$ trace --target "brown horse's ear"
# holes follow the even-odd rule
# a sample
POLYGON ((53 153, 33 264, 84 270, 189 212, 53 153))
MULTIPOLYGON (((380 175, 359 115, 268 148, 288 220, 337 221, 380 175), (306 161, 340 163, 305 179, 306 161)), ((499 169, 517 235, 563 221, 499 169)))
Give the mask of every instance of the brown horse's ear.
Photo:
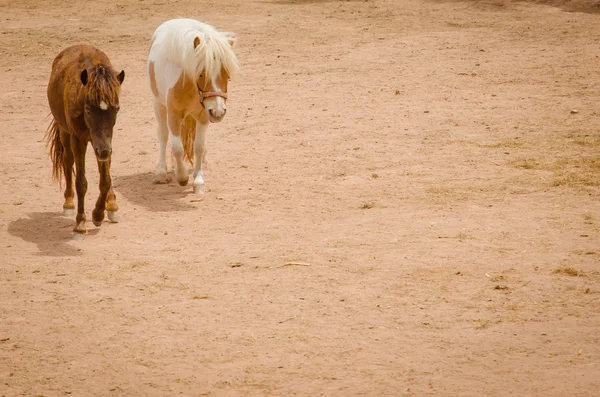
POLYGON ((195 37, 194 40, 194 49, 196 49, 196 48, 200 43, 200 39, 199 37, 195 37))
POLYGON ((86 85, 88 81, 88 74, 86 69, 84 69, 81 73, 80 78, 83 85, 86 85))
POLYGON ((122 84, 124 80, 125 76, 125 73, 123 69, 118 75, 117 77, 120 84, 122 84))

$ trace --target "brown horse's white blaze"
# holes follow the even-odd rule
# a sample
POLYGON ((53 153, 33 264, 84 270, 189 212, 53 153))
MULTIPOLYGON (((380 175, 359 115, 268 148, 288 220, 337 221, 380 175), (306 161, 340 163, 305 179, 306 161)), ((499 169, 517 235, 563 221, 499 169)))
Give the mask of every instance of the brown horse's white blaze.
POLYGON ((106 211, 110 220, 114 222, 118 220, 116 213, 118 209, 110 175, 113 129, 119 108, 120 87, 125 77, 124 71, 118 73, 113 69, 107 56, 96 48, 86 45, 74 45, 59 53, 53 63, 47 93, 53 120, 46 135, 50 148, 50 153, 53 163, 54 178, 60 180, 63 172, 66 184, 63 207, 65 215, 71 214, 74 208, 73 173, 76 177, 75 184, 78 200, 76 223, 74 231, 81 234, 86 233, 86 218, 84 208, 85 195, 87 191, 87 180, 85 176, 85 154, 90 141, 96 156, 100 177, 100 194, 92 214, 94 224, 100 227, 106 211))
POLYGON ((181 186, 188 184, 188 174, 184 161, 184 157, 194 164, 193 187, 195 192, 203 192, 205 183, 202 168, 206 158, 206 132, 210 123, 220 122, 226 115, 227 86, 230 76, 238 70, 237 59, 232 49, 235 39, 234 34, 219 32, 209 25, 190 19, 175 19, 162 23, 154 33, 148 60, 148 73, 156 118, 158 123, 159 157, 156 172, 158 184, 167 182, 166 148, 169 135, 171 138, 176 178, 181 186))

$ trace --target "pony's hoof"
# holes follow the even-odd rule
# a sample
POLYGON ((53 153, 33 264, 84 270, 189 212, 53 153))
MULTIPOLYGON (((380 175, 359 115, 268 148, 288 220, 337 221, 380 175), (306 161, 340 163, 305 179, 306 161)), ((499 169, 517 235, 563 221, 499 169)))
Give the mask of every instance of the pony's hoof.
POLYGON ((84 233, 74 232, 72 238, 73 241, 81 241, 85 239, 85 235, 84 233))
POLYGON ((64 208, 63 211, 63 216, 70 217, 74 215, 75 214, 74 209, 68 208, 64 208))
POLYGON ((98 220, 93 219, 93 223, 96 227, 100 227, 101 226, 103 221, 102 220, 96 221, 98 220))
POLYGON ((194 184, 193 187, 193 192, 196 194, 203 194, 205 191, 205 184, 194 184))
POLYGON ((107 211, 107 215, 109 220, 113 223, 117 223, 119 222, 120 218, 116 211, 107 211))
POLYGON ((182 180, 178 180, 179 185, 182 186, 186 186, 188 183, 189 179, 185 178, 187 179, 182 180))

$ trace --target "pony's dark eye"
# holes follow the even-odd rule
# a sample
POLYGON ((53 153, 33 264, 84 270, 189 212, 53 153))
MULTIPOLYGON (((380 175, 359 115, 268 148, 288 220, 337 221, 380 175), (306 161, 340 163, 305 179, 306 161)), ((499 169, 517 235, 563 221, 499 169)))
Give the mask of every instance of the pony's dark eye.
POLYGON ((86 113, 89 113, 87 114, 91 113, 91 109, 87 106, 85 106, 85 109, 84 107, 86 113))
POLYGON ((203 77, 202 73, 200 76, 199 74, 199 78, 203 78, 203 77))

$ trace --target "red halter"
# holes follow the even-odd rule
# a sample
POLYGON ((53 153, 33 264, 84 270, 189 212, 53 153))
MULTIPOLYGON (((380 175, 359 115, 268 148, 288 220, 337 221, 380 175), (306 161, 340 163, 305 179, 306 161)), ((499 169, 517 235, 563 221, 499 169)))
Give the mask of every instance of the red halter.
POLYGON ((200 100, 200 104, 201 103, 203 107, 204 105, 203 103, 206 98, 215 97, 221 97, 225 99, 227 99, 227 93, 219 92, 204 92, 199 88, 198 87, 198 92, 200 100))

